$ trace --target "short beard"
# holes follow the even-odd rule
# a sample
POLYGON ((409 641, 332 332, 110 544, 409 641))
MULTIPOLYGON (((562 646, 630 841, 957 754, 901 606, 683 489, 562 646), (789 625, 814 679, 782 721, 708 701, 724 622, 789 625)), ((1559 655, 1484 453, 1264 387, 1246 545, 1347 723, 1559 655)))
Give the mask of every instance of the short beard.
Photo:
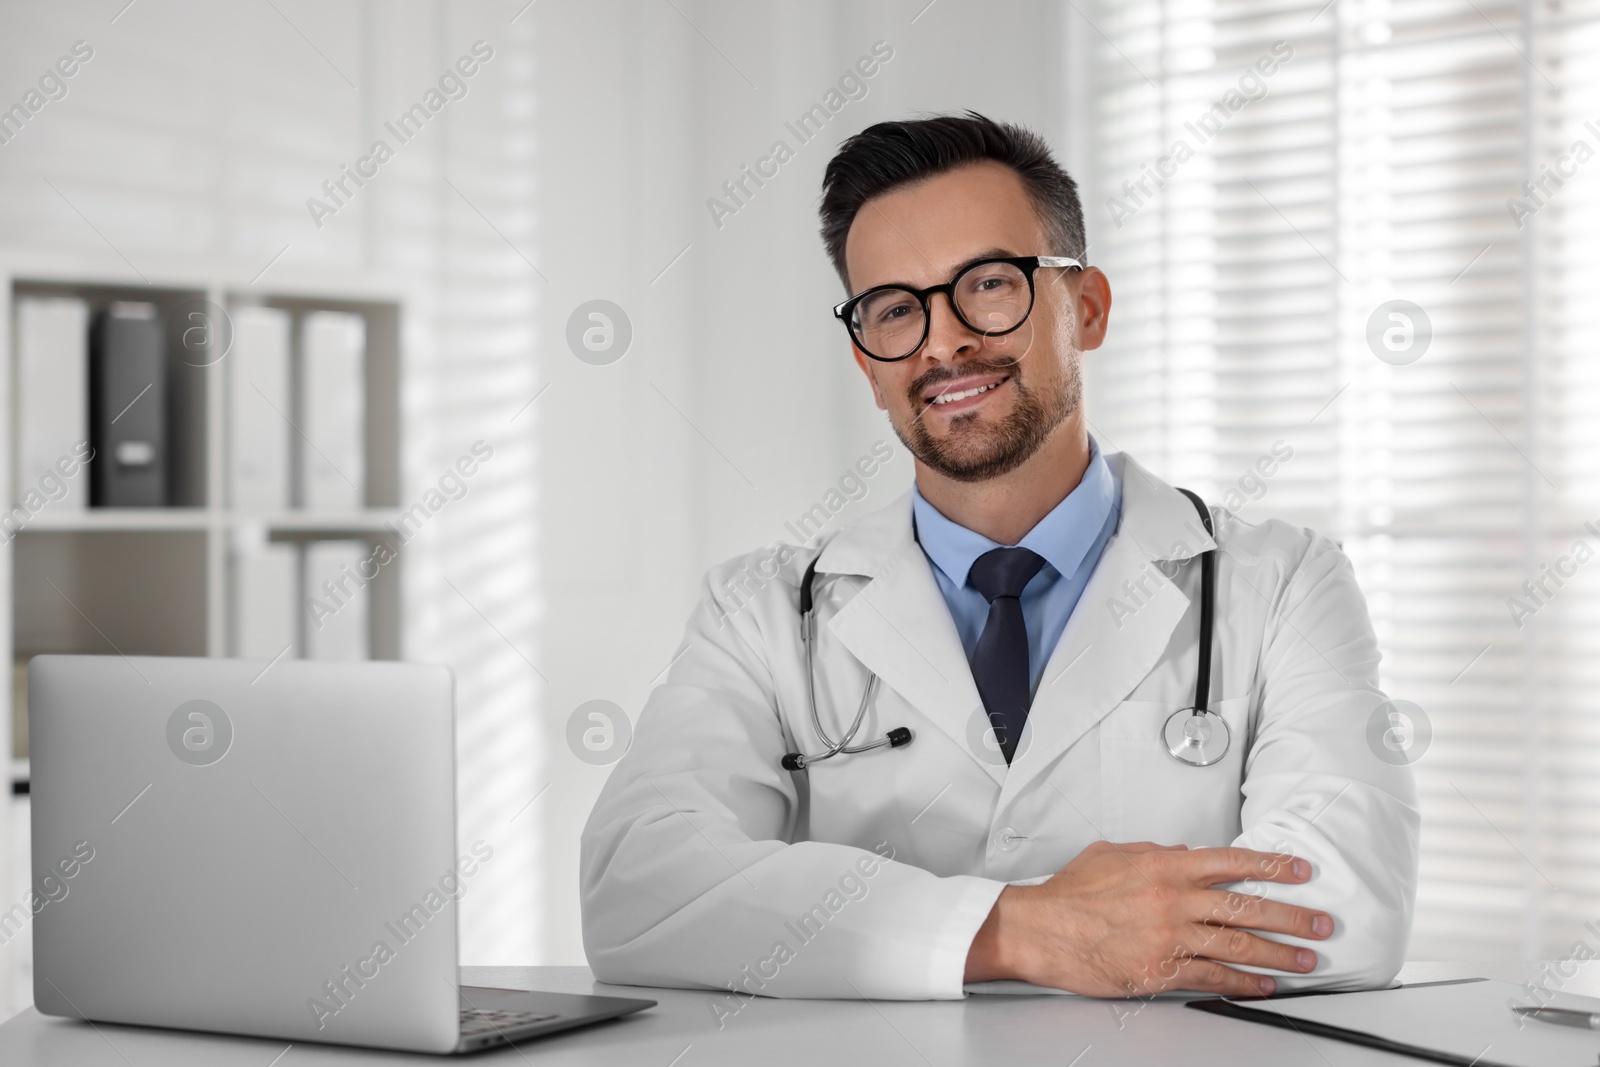
POLYGON ((897 436, 916 459, 934 471, 958 482, 974 483, 1000 477, 1020 467, 1038 451, 1056 428, 1077 410, 1081 402, 1082 387, 1078 358, 1073 358, 1060 388, 1045 396, 1028 389, 1018 372, 1021 362, 970 362, 962 364, 958 373, 935 371, 917 378, 908 391, 914 405, 925 411, 928 403, 921 398, 928 387, 942 381, 984 373, 1007 374, 1018 395, 1014 409, 1002 423, 989 431, 969 427, 978 417, 977 411, 951 420, 952 435, 944 441, 934 439, 919 414, 908 426, 893 425, 897 436), (963 448, 973 435, 982 433, 981 441, 970 442, 973 447, 963 448))

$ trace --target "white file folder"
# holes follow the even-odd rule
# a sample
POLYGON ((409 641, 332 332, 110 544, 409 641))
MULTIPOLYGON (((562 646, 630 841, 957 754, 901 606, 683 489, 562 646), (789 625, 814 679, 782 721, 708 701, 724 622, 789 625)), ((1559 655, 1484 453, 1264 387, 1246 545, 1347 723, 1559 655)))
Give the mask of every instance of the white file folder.
POLYGON ((293 405, 290 389, 290 320, 288 312, 271 307, 242 307, 233 312, 234 346, 228 360, 229 415, 228 426, 230 501, 235 510, 271 514, 288 508, 293 405))
POLYGON ((256 659, 295 658, 298 654, 299 561, 297 547, 291 543, 239 538, 234 546, 231 563, 233 587, 233 615, 230 640, 232 654, 238 658, 256 659))
POLYGON ((303 564, 304 587, 300 614, 305 658, 325 660, 364 660, 370 658, 369 620, 370 592, 361 570, 375 571, 376 565, 368 562, 373 552, 365 542, 353 540, 311 541, 305 548, 303 564))
POLYGON ((15 492, 19 497, 51 473, 69 486, 64 496, 50 504, 54 510, 79 510, 88 506, 88 476, 81 470, 88 439, 87 413, 88 307, 80 299, 23 297, 17 302, 15 310, 18 426, 15 492), (75 473, 71 478, 60 477, 63 467, 75 473))
POLYGON ((301 506, 308 510, 338 513, 361 509, 365 499, 365 321, 359 314, 320 311, 307 314, 302 321, 299 394, 303 436, 299 440, 301 506))

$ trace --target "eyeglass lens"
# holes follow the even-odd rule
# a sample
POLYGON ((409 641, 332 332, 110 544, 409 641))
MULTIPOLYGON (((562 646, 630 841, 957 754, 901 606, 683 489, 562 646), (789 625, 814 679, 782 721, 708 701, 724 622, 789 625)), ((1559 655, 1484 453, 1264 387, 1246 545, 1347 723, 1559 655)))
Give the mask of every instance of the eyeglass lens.
MULTIPOLYGON (((1032 295, 1027 274, 1013 263, 993 262, 979 264, 961 275, 954 288, 953 301, 960 316, 970 328, 982 333, 1003 333, 1017 327, 1029 313, 1032 295)), ((926 328, 926 308, 913 291, 890 287, 868 295, 857 304, 849 325, 860 348, 881 359, 898 359, 910 355, 922 342, 926 328)))

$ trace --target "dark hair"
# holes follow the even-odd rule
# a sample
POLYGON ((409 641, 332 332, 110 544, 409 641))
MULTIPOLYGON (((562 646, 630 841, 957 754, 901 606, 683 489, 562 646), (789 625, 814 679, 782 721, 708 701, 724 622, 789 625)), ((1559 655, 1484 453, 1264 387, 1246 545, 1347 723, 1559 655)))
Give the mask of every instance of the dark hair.
POLYGON ((821 207, 822 235, 828 255, 848 293, 849 283, 845 262, 845 239, 856 215, 865 202, 894 189, 968 164, 989 160, 1007 165, 1022 178, 1053 247, 1046 253, 1083 259, 1085 251, 1084 217, 1075 182, 1055 161, 1045 140, 1036 133, 1018 125, 996 122, 970 109, 965 115, 940 115, 920 119, 877 123, 845 140, 825 170, 821 207))

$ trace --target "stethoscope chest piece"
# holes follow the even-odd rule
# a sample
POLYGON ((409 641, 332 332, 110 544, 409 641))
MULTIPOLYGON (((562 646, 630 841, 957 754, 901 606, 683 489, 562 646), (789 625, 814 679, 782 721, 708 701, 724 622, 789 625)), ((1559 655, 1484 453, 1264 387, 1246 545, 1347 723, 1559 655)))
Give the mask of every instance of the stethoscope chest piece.
POLYGON ((1163 729, 1163 738, 1171 756, 1182 763, 1199 767, 1209 766, 1223 759, 1229 749, 1230 733, 1226 722, 1215 712, 1186 707, 1174 713, 1167 719, 1163 729))

